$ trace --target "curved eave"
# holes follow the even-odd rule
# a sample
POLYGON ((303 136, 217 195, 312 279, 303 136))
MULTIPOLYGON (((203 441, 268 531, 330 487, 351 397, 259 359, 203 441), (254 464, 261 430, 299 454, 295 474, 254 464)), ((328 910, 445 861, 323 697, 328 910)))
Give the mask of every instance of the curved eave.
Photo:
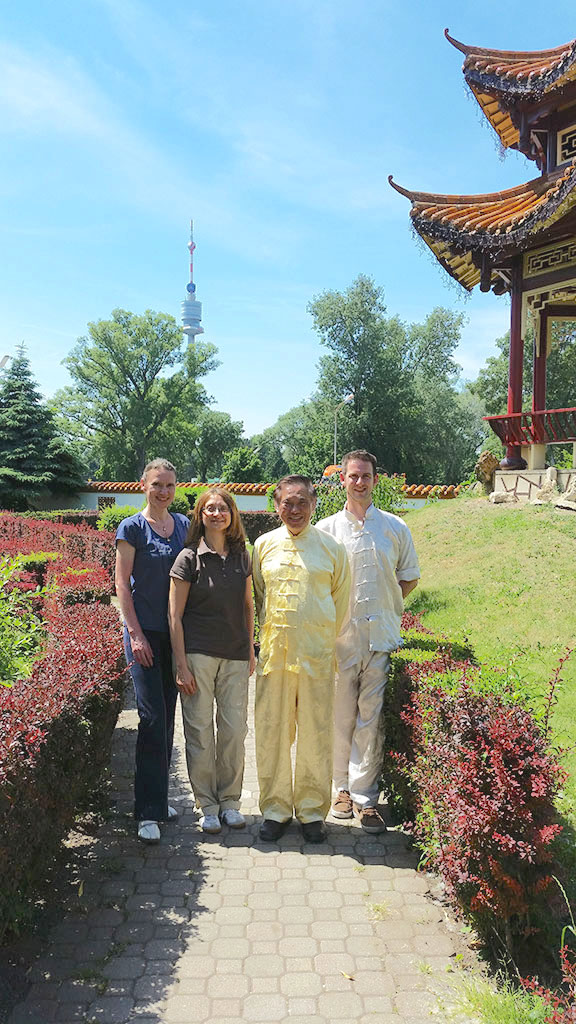
POLYGON ((519 130, 513 123, 508 107, 519 100, 536 102, 554 91, 558 91, 570 82, 576 80, 576 40, 552 49, 540 51, 510 51, 492 50, 464 44, 450 36, 446 28, 445 36, 452 45, 465 55, 463 73, 483 112, 497 133, 505 149, 517 145, 519 141, 519 130))
MULTIPOLYGON (((446 271, 469 291, 480 282, 481 272, 473 259, 484 254, 499 259, 534 244, 535 239, 568 213, 576 204, 576 159, 563 170, 502 192, 470 196, 440 195, 406 190, 389 178, 390 184, 412 202, 410 214, 414 228, 429 247, 446 271)), ((492 284, 496 283, 496 275, 492 273, 492 284)))

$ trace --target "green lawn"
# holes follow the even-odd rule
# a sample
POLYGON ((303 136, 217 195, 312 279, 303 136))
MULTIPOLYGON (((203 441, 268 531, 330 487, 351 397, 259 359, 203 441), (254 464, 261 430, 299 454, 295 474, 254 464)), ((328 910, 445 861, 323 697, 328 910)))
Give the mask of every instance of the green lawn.
MULTIPOLYGON (((465 498, 439 501, 421 510, 407 512, 405 519, 411 529, 420 560, 423 579, 407 603, 411 610, 422 612, 424 624, 433 629, 467 634, 482 661, 502 665, 514 662, 513 670, 534 685, 535 691, 543 696, 561 653, 569 646, 576 646, 576 513, 556 511, 549 506, 493 505, 483 498, 465 498)), ((575 747, 566 753, 565 762, 571 775, 567 790, 568 802, 576 809, 576 651, 564 667, 558 705, 553 718, 555 739, 562 747, 575 747)))

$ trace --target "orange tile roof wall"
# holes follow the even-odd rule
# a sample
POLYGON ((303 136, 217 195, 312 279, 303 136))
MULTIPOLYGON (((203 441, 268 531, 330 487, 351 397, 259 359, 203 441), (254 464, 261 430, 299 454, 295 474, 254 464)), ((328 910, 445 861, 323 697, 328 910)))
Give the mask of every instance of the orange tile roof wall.
MULTIPOLYGON (((440 498, 449 498, 457 496, 460 490, 459 486, 451 485, 411 485, 403 484, 401 490, 408 497, 420 497, 424 498, 433 495, 440 498)), ((85 486, 84 490, 90 492, 135 493, 142 493, 138 482, 89 481, 85 486)), ((232 483, 223 485, 233 494, 265 495, 271 484, 232 483)), ((191 488, 205 486, 203 483, 177 483, 178 487, 191 488)))
MULTIPOLYGON (((139 482, 92 481, 88 481, 84 489, 90 492, 137 493, 142 493, 139 482)), ((265 495, 270 484, 234 483, 228 483, 222 485, 233 494, 265 495)), ((203 487, 207 485, 199 482, 179 482, 176 486, 180 488, 186 488, 203 487)))

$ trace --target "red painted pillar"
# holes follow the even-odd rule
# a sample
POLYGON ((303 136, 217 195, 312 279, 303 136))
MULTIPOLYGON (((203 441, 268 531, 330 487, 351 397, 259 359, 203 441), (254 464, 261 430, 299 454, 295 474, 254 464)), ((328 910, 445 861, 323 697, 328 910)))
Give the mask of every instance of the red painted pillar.
POLYGON ((532 411, 540 411, 546 409, 546 374, 547 352, 547 333, 548 317, 545 312, 541 312, 539 318, 538 327, 538 331, 535 336, 534 349, 534 365, 532 411))
MULTIPOLYGON (((508 414, 522 411, 523 357, 522 318, 522 265, 521 256, 515 259, 512 274, 510 344, 508 393, 507 410, 508 414)), ((508 444, 505 457, 500 464, 503 469, 526 469, 526 461, 521 458, 519 445, 508 444)))

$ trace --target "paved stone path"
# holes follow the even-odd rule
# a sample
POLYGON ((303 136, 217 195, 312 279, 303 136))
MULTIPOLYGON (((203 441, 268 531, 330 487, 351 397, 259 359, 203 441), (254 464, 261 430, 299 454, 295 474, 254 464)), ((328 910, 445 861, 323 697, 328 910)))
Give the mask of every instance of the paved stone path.
POLYGON ((243 808, 249 827, 208 838, 199 831, 186 775, 181 727, 177 731, 171 802, 180 809, 180 822, 164 826, 162 843, 148 848, 137 842, 130 811, 136 711, 130 706, 121 714, 114 741, 113 771, 116 811, 99 831, 93 857, 78 888, 78 913, 70 913, 52 930, 47 950, 32 968, 32 986, 25 1001, 13 1010, 9 1024, 78 1024, 125 1024, 134 1020, 142 1024, 233 1024, 240 1021, 288 1024, 429 1024, 439 1012, 438 995, 450 990, 462 946, 458 930, 447 920, 430 887, 435 882, 415 871, 416 860, 400 832, 390 831, 383 836, 366 836, 356 822, 328 822, 329 842, 319 846, 305 845, 295 823, 276 845, 261 844, 257 834, 259 822, 253 736, 249 733, 243 808))

